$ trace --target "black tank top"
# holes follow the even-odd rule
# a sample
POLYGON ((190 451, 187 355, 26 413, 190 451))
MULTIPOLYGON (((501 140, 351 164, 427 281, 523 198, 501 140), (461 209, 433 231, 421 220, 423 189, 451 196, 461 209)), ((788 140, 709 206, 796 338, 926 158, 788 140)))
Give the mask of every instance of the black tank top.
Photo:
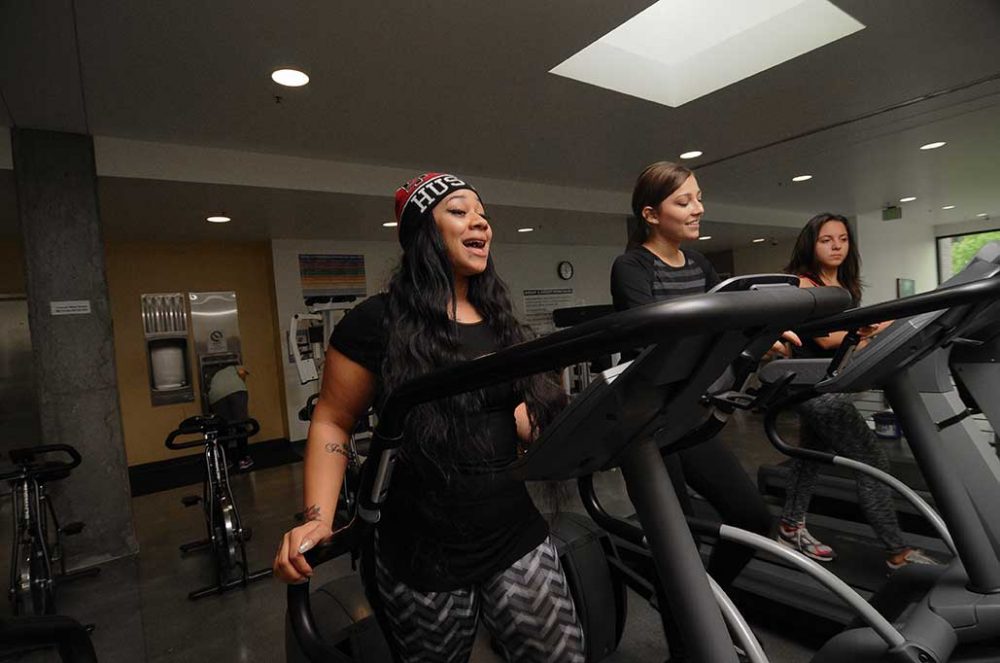
MULTIPOLYGON (((837 352, 837 348, 826 349, 819 345, 813 337, 802 338, 802 347, 797 347, 793 346, 793 358, 833 358, 837 352)), ((798 278, 807 280, 817 287, 833 287, 817 281, 813 278, 807 275, 800 274, 798 278)), ((857 307, 860 303, 860 301, 852 297, 852 308, 857 307)))

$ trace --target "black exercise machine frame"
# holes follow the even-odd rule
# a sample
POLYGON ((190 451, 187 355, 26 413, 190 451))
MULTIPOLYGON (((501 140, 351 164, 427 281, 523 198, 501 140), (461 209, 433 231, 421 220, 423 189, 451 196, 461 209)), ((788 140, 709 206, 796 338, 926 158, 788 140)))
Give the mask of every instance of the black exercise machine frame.
POLYGON ((82 457, 74 447, 66 444, 48 444, 9 450, 9 457, 18 468, 2 475, 0 479, 11 484, 13 526, 11 548, 10 582, 8 592, 14 615, 19 615, 18 569, 18 548, 26 545, 31 547, 27 570, 35 615, 55 615, 55 586, 58 581, 71 580, 99 575, 100 568, 96 566, 72 571, 66 571, 65 553, 62 549, 62 536, 82 531, 83 523, 72 523, 60 526, 54 507, 46 491, 47 481, 65 479, 70 472, 82 463, 82 457), (68 461, 55 461, 35 462, 39 456, 60 453, 69 457, 68 461), (60 569, 58 573, 53 572, 54 551, 50 549, 50 542, 59 552, 60 569), (49 524, 50 518, 55 534, 54 542, 49 540, 49 524), (41 564, 32 572, 35 558, 40 558, 41 564), (39 602, 42 606, 42 613, 38 612, 39 602), (42 577, 35 577, 39 571, 42 577))
MULTIPOLYGON (((916 316, 945 309, 950 309, 934 321, 945 330, 939 335, 937 347, 957 340, 954 335, 955 325, 990 307, 1000 295, 1000 278, 989 278, 978 281, 942 288, 932 292, 868 307, 853 309, 796 327, 798 332, 817 335, 846 328, 853 329, 884 320, 916 316)), ((735 371, 734 391, 706 395, 704 401, 718 407, 724 415, 736 409, 763 409, 765 413, 765 429, 773 445, 788 456, 833 464, 835 455, 786 445, 776 430, 776 420, 779 412, 821 393, 811 389, 789 394, 787 390, 795 375, 789 375, 762 387, 754 394, 738 393, 751 355, 745 352, 739 358, 744 364, 735 371)), ((578 478, 579 491, 584 507, 595 521, 624 544, 624 551, 639 552, 646 547, 644 529, 606 512, 598 497, 590 475, 578 478)), ((908 499, 935 527, 950 548, 955 552, 955 545, 941 517, 912 491, 890 476, 878 476, 908 499)), ((643 556, 632 557, 631 553, 622 559, 609 560, 631 587, 649 600, 655 592, 654 579, 645 578, 633 564, 643 556)), ((702 426, 665 452, 672 453, 696 443, 724 425, 724 417, 712 417, 702 426)), ((689 516, 688 523, 694 533, 733 540, 732 528, 689 516)), ((813 360, 827 377, 837 376, 837 369, 850 354, 848 350, 839 352, 833 359, 813 360)), ((929 354, 930 350, 895 364, 895 369, 900 371, 929 354)), ((919 656, 919 652, 900 653, 919 656)))
MULTIPOLYGON (((554 369, 604 354, 655 345, 666 338, 673 344, 689 337, 728 333, 748 343, 755 337, 768 332, 776 339, 784 326, 844 308, 848 297, 842 289, 790 289, 779 294, 740 292, 694 296, 659 304, 654 304, 611 315, 414 379, 397 389, 386 401, 372 440, 371 454, 362 475, 358 514, 349 526, 335 533, 329 542, 306 553, 306 560, 313 566, 357 548, 379 517, 379 510, 402 437, 403 423, 410 408, 421 403, 554 369)), ((684 574, 673 573, 671 581, 694 584, 679 589, 688 599, 689 625, 700 632, 690 638, 702 644, 704 660, 730 660, 728 632, 704 572, 689 573, 702 565, 692 541, 680 539, 680 544, 691 548, 684 574)), ((288 602, 292 628, 305 654, 315 660, 349 661, 348 657, 321 641, 309 608, 308 582, 288 587, 288 602)), ((647 443, 631 445, 622 466, 626 475, 660 471, 632 501, 645 504, 676 501, 655 443, 647 438, 647 443)), ((656 550, 668 549, 674 544, 666 534, 653 543, 656 550)))
MULTIPOLYGON (((173 451, 204 446, 203 456, 205 467, 202 502, 207 538, 180 545, 182 555, 206 548, 212 549, 217 583, 190 592, 187 598, 194 600, 223 593, 271 576, 274 571, 269 567, 250 571, 245 547, 251 530, 243 526, 229 481, 225 450, 225 442, 255 435, 261 428, 254 418, 229 422, 215 415, 198 415, 186 419, 165 439, 165 446, 173 451), (231 518, 232 531, 229 536, 235 541, 227 541, 223 550, 216 534, 216 515, 231 518), (202 435, 201 439, 177 442, 176 438, 188 435, 202 435), (234 565, 240 568, 239 576, 230 578, 226 574, 234 565), (229 431, 224 435, 219 435, 222 430, 229 431)), ((224 534, 226 526, 224 522, 221 527, 224 534)))

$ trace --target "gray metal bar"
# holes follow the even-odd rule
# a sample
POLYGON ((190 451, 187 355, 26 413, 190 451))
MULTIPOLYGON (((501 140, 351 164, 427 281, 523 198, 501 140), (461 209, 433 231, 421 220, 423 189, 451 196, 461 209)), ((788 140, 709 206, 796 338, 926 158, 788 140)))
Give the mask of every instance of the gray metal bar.
POLYGON ((752 663, 769 663, 769 660, 761 647, 759 642, 742 615, 725 592, 710 575, 708 580, 716 600, 731 631, 744 651, 747 659, 752 663))
POLYGON ((884 392, 899 419, 906 438, 939 508, 952 533, 959 557, 969 576, 969 589, 982 593, 1000 592, 1000 564, 978 514, 977 509, 963 483, 963 478, 955 473, 953 452, 943 446, 938 429, 915 386, 907 369, 890 378, 884 385, 884 392))
POLYGON ((669 604, 669 609, 683 635, 684 643, 694 663, 739 663, 719 606, 714 599, 703 564, 658 448, 651 438, 630 445, 623 455, 621 467, 628 492, 646 536, 658 576, 669 604))
POLYGON ((935 510, 912 489, 894 476, 867 464, 841 456, 834 456, 832 463, 837 465, 857 471, 872 477, 890 486, 905 498, 930 522, 953 554, 957 555, 957 549, 945 522, 935 510))
POLYGON ((906 643, 904 636, 870 604, 842 580, 816 562, 799 553, 787 548, 775 541, 760 535, 726 525, 722 525, 719 530, 720 537, 725 540, 732 541, 776 556, 807 574, 822 584, 851 607, 891 648, 900 646, 906 643))

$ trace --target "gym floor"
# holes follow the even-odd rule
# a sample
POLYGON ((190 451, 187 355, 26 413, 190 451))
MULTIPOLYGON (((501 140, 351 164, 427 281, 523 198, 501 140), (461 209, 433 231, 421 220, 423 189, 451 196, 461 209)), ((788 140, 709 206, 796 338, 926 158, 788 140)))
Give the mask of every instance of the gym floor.
MULTIPOLYGON (((212 565, 204 552, 181 557, 177 545, 204 537, 204 528, 199 507, 184 508, 181 497, 200 492, 200 486, 188 486, 133 499, 133 516, 140 549, 138 556, 105 564, 98 577, 75 580, 59 587, 57 598, 58 611, 95 626, 93 638, 101 663, 190 663, 194 661, 273 663, 284 660, 284 586, 272 579, 262 580, 245 589, 192 602, 187 599, 187 592, 212 583, 212 565)), ((252 570, 270 565, 277 541, 292 521, 292 515, 300 506, 302 471, 299 463, 234 475, 232 482, 243 521, 253 528, 253 540, 247 545, 252 570)), ((611 663, 664 661, 668 654, 657 613, 637 595, 631 595, 625 636, 617 652, 606 660, 611 663)), ((759 419, 751 415, 735 417, 724 433, 753 477, 759 464, 781 460, 765 441, 759 419)), ((813 654, 809 644, 755 625, 772 663, 805 663, 813 654)), ((598 485, 610 511, 624 514, 632 511, 618 472, 601 474, 598 485)), ((321 584, 352 571, 347 560, 336 560, 318 568, 314 582, 321 584)), ((473 663, 499 662, 480 636, 472 659, 473 663)), ((42 662, 59 660, 53 652, 36 652, 0 660, 42 662)), ((563 510, 582 512, 573 484, 563 510)), ((0 522, 10 523, 10 500, 2 500, 0 522)), ((0 545, 9 550, 9 526, 3 526, 0 545)))

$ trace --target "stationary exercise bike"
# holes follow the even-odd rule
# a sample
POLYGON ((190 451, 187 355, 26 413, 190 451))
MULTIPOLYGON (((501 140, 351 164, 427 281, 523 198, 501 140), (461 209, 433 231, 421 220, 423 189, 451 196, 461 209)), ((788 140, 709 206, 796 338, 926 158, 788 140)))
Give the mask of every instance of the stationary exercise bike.
POLYGON ((81 533, 84 523, 76 522, 60 527, 53 507, 46 490, 46 482, 66 478, 82 461, 80 454, 70 445, 56 444, 10 450, 10 458, 17 467, 13 470, 0 475, 0 480, 8 481, 11 488, 13 524, 13 532, 8 596, 15 616, 21 614, 26 610, 33 615, 50 615, 55 613, 55 588, 58 580, 96 576, 100 569, 93 568, 72 572, 66 572, 62 540, 66 536, 81 533), (38 460, 54 454, 65 454, 70 460, 38 460), (53 571, 54 562, 59 562, 59 573, 53 571))
POLYGON ((224 443, 242 437, 249 437, 259 432, 259 423, 253 419, 229 423, 214 415, 191 417, 183 421, 178 428, 168 435, 164 445, 171 449, 178 450, 203 446, 206 471, 202 496, 188 496, 181 499, 185 507, 202 503, 208 538, 180 545, 182 555, 207 548, 211 549, 216 571, 215 584, 190 592, 188 598, 193 600, 225 592, 238 587, 245 587, 251 582, 271 576, 271 568, 249 572, 245 544, 252 536, 252 529, 243 527, 229 481, 224 443), (176 438, 188 435, 201 435, 200 439, 178 442, 176 438))

